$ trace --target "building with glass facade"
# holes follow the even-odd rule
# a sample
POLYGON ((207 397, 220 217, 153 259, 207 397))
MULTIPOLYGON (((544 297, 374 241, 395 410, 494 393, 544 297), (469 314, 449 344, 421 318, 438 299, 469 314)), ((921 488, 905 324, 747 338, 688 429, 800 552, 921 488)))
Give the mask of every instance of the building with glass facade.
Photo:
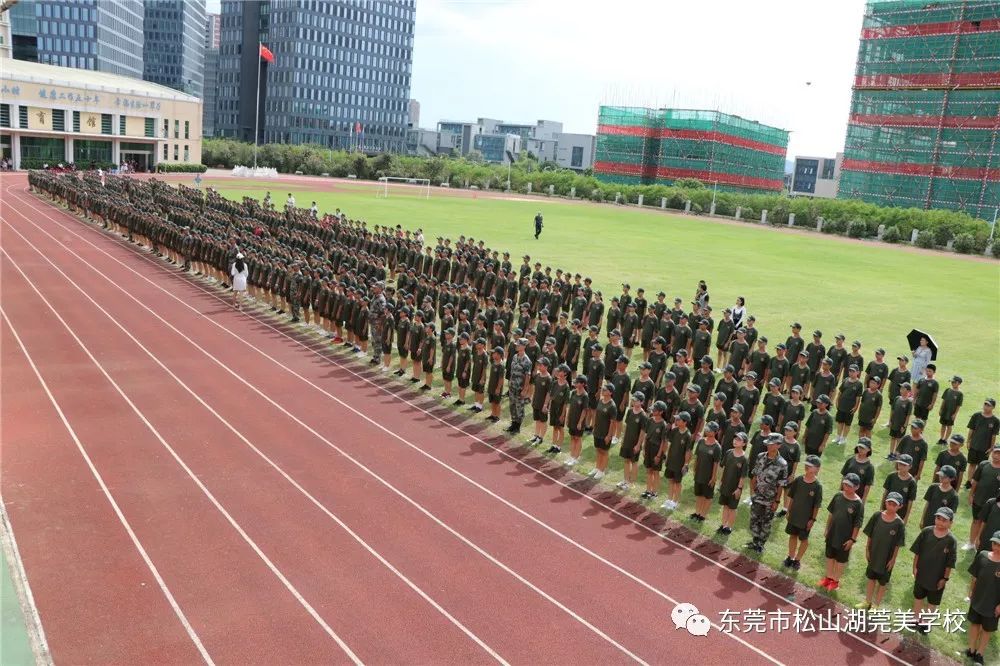
POLYGON ((116 0, 112 2, 92 0, 28 0, 15 5, 12 10, 12 29, 14 36, 14 58, 61 66, 98 71, 138 78, 143 76, 144 9, 141 0, 116 0), (29 20, 33 12, 34 21, 29 20))
POLYGON ((31 168, 62 163, 75 163, 83 167, 100 166, 132 162, 138 170, 150 170, 160 163, 201 163, 201 100, 169 88, 136 78, 15 60, 4 60, 0 72, 0 155, 13 161, 15 168, 31 168))
POLYGON ((258 65, 257 42, 264 43, 276 57, 273 63, 261 63, 259 138, 262 142, 315 143, 342 149, 358 148, 367 151, 402 151, 405 145, 412 60, 415 0, 353 2, 346 0, 224 0, 222 13, 216 134, 253 141, 258 65))
POLYGON ((144 7, 144 79, 199 97, 204 94, 205 45, 207 22, 205 0, 146 0, 144 7))

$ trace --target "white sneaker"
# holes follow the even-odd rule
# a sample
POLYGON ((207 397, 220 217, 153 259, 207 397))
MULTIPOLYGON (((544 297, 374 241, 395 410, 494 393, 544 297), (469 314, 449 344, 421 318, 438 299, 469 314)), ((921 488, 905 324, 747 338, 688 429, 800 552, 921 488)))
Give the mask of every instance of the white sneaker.
POLYGON ((571 457, 564 463, 564 466, 571 467, 575 465, 577 460, 571 457))
POLYGON ((661 504, 661 508, 667 510, 672 510, 676 507, 675 503, 668 499, 661 504))
POLYGON ((629 491, 631 487, 631 484, 627 482, 623 482, 622 489, 626 491, 629 491))
POLYGON ((750 506, 752 505, 752 499, 750 498, 748 498, 742 501, 742 503, 745 505, 750 506))
POLYGON ((592 477, 598 480, 604 478, 605 474, 604 472, 599 470, 595 470, 595 472, 592 477))
POLYGON ((617 488, 621 489, 625 489, 629 486, 628 485, 624 480, 619 482, 614 486, 617 488))
POLYGON ((612 438, 612 445, 616 445, 619 443, 619 439, 617 436, 612 438))
POLYGON ((967 542, 961 548, 961 550, 966 551, 973 550, 975 549, 975 545, 967 542))
POLYGON ((590 477, 596 477, 597 473, 598 475, 598 470, 595 468, 590 471, 587 476, 590 477))

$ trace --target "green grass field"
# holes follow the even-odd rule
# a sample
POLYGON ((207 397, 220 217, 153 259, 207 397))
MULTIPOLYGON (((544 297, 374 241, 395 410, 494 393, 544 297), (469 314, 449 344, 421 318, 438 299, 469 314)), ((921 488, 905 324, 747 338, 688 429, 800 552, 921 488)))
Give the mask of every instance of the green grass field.
MULTIPOLYGON (((484 239, 491 248, 510 251, 516 265, 525 253, 549 266, 591 276, 608 303, 623 281, 645 289, 651 302, 659 290, 690 303, 699 278, 708 282, 717 321, 723 308, 742 295, 771 347, 788 336, 791 321, 802 321, 804 338, 818 327, 828 347, 838 332, 863 342, 862 352, 869 361, 877 347, 885 347, 890 368, 896 355, 907 352, 906 333, 912 328, 928 329, 942 348, 936 364, 943 391, 953 373, 964 377, 965 402, 955 430, 964 434, 967 417, 979 410, 985 397, 1000 394, 1000 264, 944 254, 917 253, 901 247, 855 242, 807 232, 783 232, 752 224, 734 224, 655 211, 543 199, 527 201, 451 196, 433 189, 429 199, 410 195, 402 187, 379 199, 374 188, 348 185, 335 192, 315 192, 278 183, 251 183, 251 189, 232 189, 232 180, 204 180, 227 196, 262 198, 267 188, 279 204, 291 190, 302 207, 316 199, 322 211, 341 209, 370 223, 423 229, 425 238, 469 236, 484 239), (533 217, 538 210, 546 217, 541 239, 533 239, 533 217)), ((864 538, 833 597, 850 606, 864 599, 864 538)), ((911 556, 908 551, 901 552, 884 606, 911 608, 911 556)), ((962 552, 940 609, 964 609, 971 553, 962 552)), ((889 446, 886 429, 877 428, 874 436, 876 483, 866 507, 866 517, 876 511, 882 482, 893 467, 884 459, 889 446)), ((839 469, 854 447, 828 445, 821 475, 828 498, 839 489, 839 469)), ((818 526, 797 578, 811 586, 823 576, 822 527, 818 526)), ((783 520, 778 519, 762 561, 778 569, 787 552, 783 520)), ((717 539, 718 506, 701 527, 684 519, 694 508, 689 486, 676 520, 717 539)), ((965 649, 965 635, 938 631, 923 639, 949 656, 965 649)), ((920 498, 931 481, 939 429, 935 412, 925 433, 932 447, 918 491, 920 498)), ((967 539, 971 516, 965 491, 953 530, 961 544, 967 539)), ((738 550, 749 540, 747 507, 741 507, 737 530, 725 541, 738 550)), ((923 500, 913 508, 907 535, 907 548, 917 533, 923 500)), ((606 482, 610 486, 621 480, 621 463, 615 452, 606 482)), ((583 472, 589 471, 593 445, 585 440, 583 472)), ((986 659, 1000 660, 995 644, 986 659)))

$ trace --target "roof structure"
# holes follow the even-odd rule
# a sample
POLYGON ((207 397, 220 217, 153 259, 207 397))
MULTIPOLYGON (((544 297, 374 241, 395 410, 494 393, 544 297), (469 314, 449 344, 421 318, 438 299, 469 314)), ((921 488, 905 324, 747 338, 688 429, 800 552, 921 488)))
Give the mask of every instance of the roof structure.
POLYGON ((160 99, 189 102, 200 102, 198 98, 165 86, 143 80, 97 71, 50 65, 6 58, 0 60, 0 80, 78 87, 112 93, 121 93, 141 95, 160 99))

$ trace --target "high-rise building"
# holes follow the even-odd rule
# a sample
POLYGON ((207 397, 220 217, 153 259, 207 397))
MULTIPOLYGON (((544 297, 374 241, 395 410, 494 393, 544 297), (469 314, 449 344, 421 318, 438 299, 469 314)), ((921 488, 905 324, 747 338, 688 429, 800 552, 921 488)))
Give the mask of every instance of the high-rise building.
POLYGON ((205 0, 146 0, 144 6, 144 79, 202 98, 204 83, 206 14, 205 9, 205 0))
POLYGON ((12 57, 12 36, 10 19, 8 11, 0 11, 0 59, 7 59, 12 57))
POLYGON ((217 133, 253 142, 257 87, 256 72, 261 71, 259 133, 261 142, 316 143, 335 148, 401 152, 405 144, 412 59, 415 0, 386 0, 381 2, 272 0, 223 1, 219 68, 217 133), (256 44, 263 43, 274 54, 274 63, 261 62, 256 44))
POLYGON ((221 18, 220 14, 210 13, 206 16, 207 21, 206 25, 205 40, 205 49, 218 49, 220 45, 221 33, 221 18))
POLYGON ((141 0, 119 0, 83 3, 72 0, 45 0, 30 3, 36 20, 34 37, 35 51, 31 52, 31 23, 21 17, 29 3, 20 3, 13 8, 19 13, 12 16, 15 48, 15 57, 42 63, 105 72, 133 78, 143 78, 144 9, 141 0))
POLYGON ((414 99, 410 99, 408 103, 408 128, 415 128, 419 127, 420 111, 420 104, 418 100, 414 99))
POLYGON ((722 190, 750 192, 781 192, 784 188, 784 165, 788 139, 788 131, 714 110, 660 109, 602 106, 599 112, 594 168, 595 175, 601 180, 629 184, 671 183, 675 180, 693 178, 722 190))
POLYGON ((215 136, 215 124, 219 58, 219 48, 221 29, 221 18, 219 14, 207 14, 205 28, 204 85, 202 98, 203 102, 203 119, 202 126, 203 136, 215 136))
POLYGON ((10 18, 11 28, 12 57, 15 59, 38 63, 38 21, 35 14, 36 0, 20 0, 20 2, 12 7, 6 12, 10 18))
POLYGON ((901 0, 869 0, 866 6, 859 51, 838 196, 894 206, 963 210, 975 216, 991 217, 1000 199, 1000 48, 1000 0, 968 0, 961 2, 914 3, 901 0))

